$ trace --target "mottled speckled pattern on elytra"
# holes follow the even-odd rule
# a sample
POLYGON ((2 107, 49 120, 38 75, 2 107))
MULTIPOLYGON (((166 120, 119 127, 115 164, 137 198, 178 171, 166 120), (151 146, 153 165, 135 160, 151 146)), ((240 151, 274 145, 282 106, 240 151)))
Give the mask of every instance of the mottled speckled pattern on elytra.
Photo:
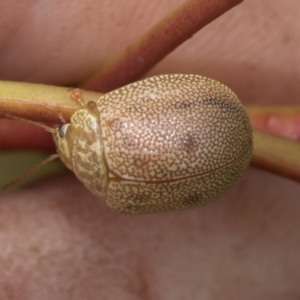
MULTIPOLYGON (((246 112, 234 93, 227 87, 216 81, 196 75, 161 75, 131 84, 104 95, 98 99, 93 112, 83 109, 78 110, 73 116, 64 139, 74 139, 69 144, 72 168, 79 179, 96 195, 104 195, 108 205, 123 213, 132 214, 178 210, 204 205, 227 191, 241 176, 249 163, 252 150, 252 130, 246 112)), ((58 152, 62 157, 66 147, 63 142, 57 141, 58 152)))

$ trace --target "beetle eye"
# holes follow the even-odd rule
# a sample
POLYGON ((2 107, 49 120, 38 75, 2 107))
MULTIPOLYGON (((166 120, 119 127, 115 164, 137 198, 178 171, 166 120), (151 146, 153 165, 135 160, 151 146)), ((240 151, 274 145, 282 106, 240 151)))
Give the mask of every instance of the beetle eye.
POLYGON ((66 124, 62 124, 64 125, 60 126, 58 132, 59 130, 59 135, 62 139, 63 138, 65 137, 66 129, 66 124))

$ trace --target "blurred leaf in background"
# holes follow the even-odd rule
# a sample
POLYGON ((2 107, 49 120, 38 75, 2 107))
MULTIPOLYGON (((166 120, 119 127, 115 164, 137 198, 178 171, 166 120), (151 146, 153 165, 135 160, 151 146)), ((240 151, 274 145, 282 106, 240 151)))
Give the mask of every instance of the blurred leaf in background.
MULTIPOLYGON (((5 151, 0 153, 0 187, 1 187, 13 180, 36 165, 49 156, 49 154, 44 153, 36 151, 5 151)), ((44 177, 48 177, 62 172, 65 168, 58 158, 42 167, 38 170, 23 180, 8 190, 15 190, 19 189, 40 179, 44 177)))

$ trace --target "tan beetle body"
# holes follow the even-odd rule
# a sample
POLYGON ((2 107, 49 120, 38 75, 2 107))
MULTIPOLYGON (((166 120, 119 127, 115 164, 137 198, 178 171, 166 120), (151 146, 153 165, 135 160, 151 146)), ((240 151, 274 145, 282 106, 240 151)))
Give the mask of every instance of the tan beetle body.
POLYGON ((242 175, 249 163, 252 151, 252 130, 246 112, 234 93, 227 87, 216 81, 196 75, 179 75, 175 74, 152 77, 120 88, 102 96, 95 102, 90 102, 85 108, 77 110, 73 115, 70 123, 62 126, 54 135, 58 154, 63 162, 75 173, 78 178, 92 193, 105 199, 108 205, 120 212, 127 214, 135 214, 179 210, 204 205, 226 192, 242 175))

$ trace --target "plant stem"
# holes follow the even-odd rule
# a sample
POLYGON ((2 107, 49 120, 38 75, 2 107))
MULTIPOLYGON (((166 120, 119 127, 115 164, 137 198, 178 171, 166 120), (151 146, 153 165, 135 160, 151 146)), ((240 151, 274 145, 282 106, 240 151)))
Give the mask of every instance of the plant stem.
POLYGON ((253 127, 260 130, 271 133, 281 136, 296 140, 300 140, 300 106, 295 105, 291 106, 284 105, 278 106, 250 106, 252 105, 246 107, 247 112, 250 119, 253 127))
POLYGON ((255 130, 253 134, 254 140, 254 148, 251 163, 256 166, 263 169, 268 171, 300 182, 300 143, 295 141, 269 134, 256 130, 255 130))
POLYGON ((187 0, 136 40, 91 77, 87 79, 81 84, 81 88, 96 91, 107 92, 137 80, 167 55, 205 26, 242 1, 243 0, 187 0))

